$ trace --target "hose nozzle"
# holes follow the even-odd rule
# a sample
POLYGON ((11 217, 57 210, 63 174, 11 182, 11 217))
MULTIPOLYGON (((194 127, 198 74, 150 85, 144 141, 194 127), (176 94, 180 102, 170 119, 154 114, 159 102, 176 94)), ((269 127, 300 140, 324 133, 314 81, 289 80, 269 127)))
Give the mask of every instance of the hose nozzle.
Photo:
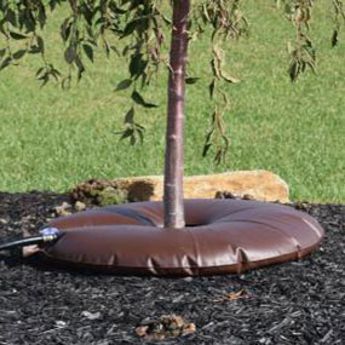
POLYGON ((40 231, 41 237, 42 235, 42 240, 44 243, 49 242, 55 241, 61 234, 60 230, 56 228, 52 227, 48 227, 41 230, 40 231))

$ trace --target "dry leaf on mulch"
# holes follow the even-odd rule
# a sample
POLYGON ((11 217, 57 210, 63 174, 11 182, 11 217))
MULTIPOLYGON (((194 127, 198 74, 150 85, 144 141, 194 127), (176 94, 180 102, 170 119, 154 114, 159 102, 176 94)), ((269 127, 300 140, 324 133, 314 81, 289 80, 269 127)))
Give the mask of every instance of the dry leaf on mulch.
POLYGON ((248 291, 244 289, 241 289, 237 291, 233 291, 226 294, 220 298, 213 300, 214 302, 219 303, 227 301, 232 301, 240 299, 247 299, 252 297, 252 296, 248 291))
POLYGON ((184 336, 196 332, 196 327, 194 323, 190 323, 185 320, 180 316, 173 314, 169 315, 165 315, 161 316, 158 320, 146 320, 136 327, 135 331, 138 336, 147 340, 163 340, 169 338, 175 338, 180 336, 184 336))

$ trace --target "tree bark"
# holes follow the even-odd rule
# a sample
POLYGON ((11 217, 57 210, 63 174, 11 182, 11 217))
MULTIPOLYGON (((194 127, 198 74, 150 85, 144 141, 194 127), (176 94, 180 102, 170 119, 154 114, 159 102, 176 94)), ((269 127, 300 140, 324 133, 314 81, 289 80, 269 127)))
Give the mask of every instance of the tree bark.
POLYGON ((168 112, 167 121, 166 144, 164 186, 164 218, 165 227, 177 229, 185 227, 183 196, 183 139, 185 96, 185 74, 187 59, 188 37, 188 17, 190 9, 190 0, 173 0, 173 17, 170 54, 170 67, 168 89, 168 112))

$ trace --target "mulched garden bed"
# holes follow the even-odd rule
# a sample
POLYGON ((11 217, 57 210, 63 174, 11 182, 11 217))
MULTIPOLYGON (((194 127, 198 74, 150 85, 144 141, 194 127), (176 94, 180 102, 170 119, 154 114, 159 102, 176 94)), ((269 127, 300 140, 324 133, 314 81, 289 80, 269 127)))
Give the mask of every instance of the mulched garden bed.
MULTIPOLYGON (((234 275, 200 278, 167 279, 84 274, 50 270, 44 271, 16 260, 10 261, 0 258, 0 345, 34 344, 89 345, 135 344, 151 343, 156 339, 165 344, 230 344, 234 345, 269 344, 275 345, 292 344, 345 344, 345 205, 322 205, 299 203, 290 206, 302 209, 317 218, 326 230, 326 237, 320 250, 303 260, 249 272, 239 276, 234 275), (145 335, 158 332, 159 336, 145 340, 145 335), (180 333, 176 326, 188 330, 180 333), (171 324, 176 329, 169 330, 171 324)), ((0 193, 0 239, 26 231, 32 233, 54 215, 54 208, 69 200, 68 195, 33 192, 25 194, 0 193)))

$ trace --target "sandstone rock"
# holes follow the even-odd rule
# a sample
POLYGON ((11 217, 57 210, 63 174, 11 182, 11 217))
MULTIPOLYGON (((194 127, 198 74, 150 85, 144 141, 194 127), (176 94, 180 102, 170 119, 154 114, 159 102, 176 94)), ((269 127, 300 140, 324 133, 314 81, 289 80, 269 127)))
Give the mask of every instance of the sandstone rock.
MULTIPOLYGON (((221 192, 227 192, 237 197, 251 199, 266 201, 272 201, 289 202, 289 192, 288 185, 278 176, 269 171, 259 170, 254 171, 244 171, 228 172, 219 174, 195 176, 189 176, 184 178, 184 194, 185 198, 214 198, 221 192)), ((112 181, 93 180, 87 181, 77 186, 72 192, 72 197, 76 200, 80 200, 84 202, 88 202, 88 198, 93 197, 97 194, 96 200, 100 198, 100 194, 104 193, 105 188, 108 192, 113 190, 115 199, 120 194, 126 195, 128 201, 162 200, 163 194, 163 176, 145 176, 143 177, 120 178, 112 181), (99 193, 95 193, 96 189, 99 193)), ((97 202, 95 204, 102 204, 97 202)))

